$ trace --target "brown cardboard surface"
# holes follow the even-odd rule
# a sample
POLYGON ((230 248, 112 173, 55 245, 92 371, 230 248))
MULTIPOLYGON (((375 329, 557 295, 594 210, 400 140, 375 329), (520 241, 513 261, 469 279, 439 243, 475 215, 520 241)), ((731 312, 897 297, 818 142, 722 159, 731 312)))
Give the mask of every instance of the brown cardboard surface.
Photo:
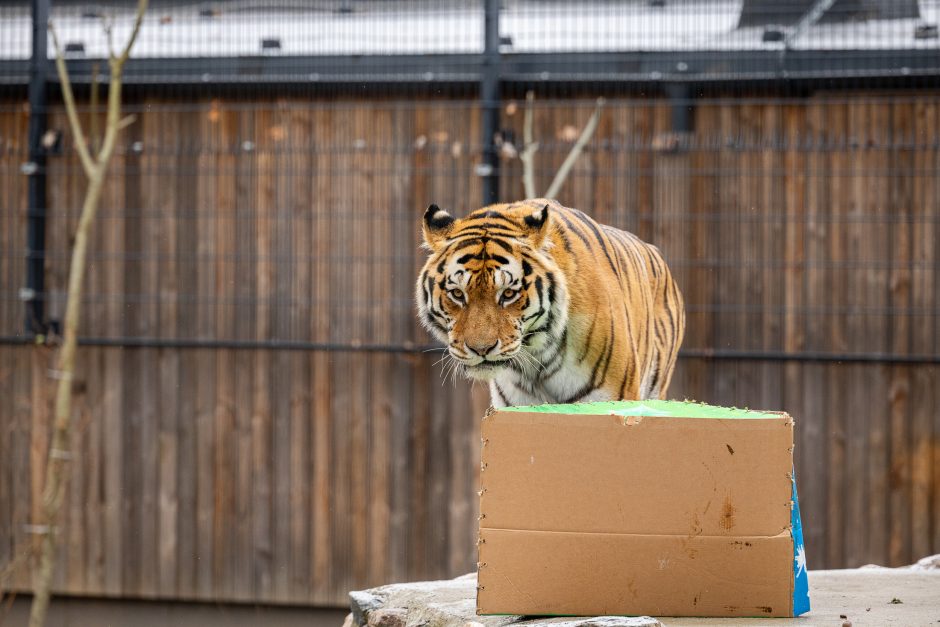
POLYGON ((773 537, 702 537, 625 534, 593 534, 481 529, 478 612, 484 614, 708 616, 744 616, 783 617, 791 614, 792 539, 787 531, 773 537))
POLYGON ((727 536, 774 535, 789 527, 793 433, 792 421, 787 415, 765 420, 740 420, 569 415, 537 413, 496 412, 483 420, 481 528, 648 534, 687 534, 727 536))
POLYGON ((579 615, 638 614, 685 616, 752 616, 779 617, 792 615, 793 547, 790 530, 793 421, 785 414, 757 419, 634 417, 517 412, 496 412, 484 418, 481 479, 478 613, 485 614, 579 615))

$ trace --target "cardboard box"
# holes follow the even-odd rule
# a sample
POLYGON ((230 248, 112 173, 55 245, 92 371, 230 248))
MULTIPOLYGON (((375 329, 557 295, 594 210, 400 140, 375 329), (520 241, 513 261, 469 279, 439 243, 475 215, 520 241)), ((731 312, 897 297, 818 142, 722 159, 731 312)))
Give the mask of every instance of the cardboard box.
POLYGON ((670 401, 616 402, 509 408, 491 412, 483 419, 477 614, 568 615, 610 615, 788 617, 808 612, 809 604, 798 504, 793 475, 793 421, 786 413, 749 411, 670 401))

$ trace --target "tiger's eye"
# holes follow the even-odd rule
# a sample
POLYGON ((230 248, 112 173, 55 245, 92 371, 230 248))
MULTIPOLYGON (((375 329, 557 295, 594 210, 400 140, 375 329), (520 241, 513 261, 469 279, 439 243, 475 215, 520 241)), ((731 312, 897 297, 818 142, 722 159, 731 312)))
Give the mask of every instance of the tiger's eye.
POLYGON ((518 290, 510 289, 505 289, 502 293, 502 298, 505 300, 509 300, 513 298, 516 294, 518 290))
POLYGON ((464 296, 464 293, 459 289, 453 289, 449 291, 449 292, 452 297, 458 300, 462 300, 464 296))

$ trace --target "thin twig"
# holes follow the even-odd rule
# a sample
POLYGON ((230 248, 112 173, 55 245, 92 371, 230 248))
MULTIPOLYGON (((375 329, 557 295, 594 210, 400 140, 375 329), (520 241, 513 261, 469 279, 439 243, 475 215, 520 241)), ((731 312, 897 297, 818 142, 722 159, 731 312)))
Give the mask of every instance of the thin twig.
POLYGON ((101 137, 99 125, 99 106, 100 102, 99 97, 100 90, 99 79, 100 67, 98 63, 93 63, 90 90, 89 136, 90 147, 91 153, 97 153, 101 145, 101 137))
POLYGON ((534 198, 538 195, 535 189, 534 174, 534 156, 539 146, 538 142, 535 142, 533 138, 533 123, 534 113, 533 109, 534 101, 534 92, 530 90, 526 95, 526 107, 524 115, 524 121, 523 134, 524 148, 520 155, 520 159, 523 165, 523 179, 524 191, 526 198, 534 198))
POLYGON ((118 123, 118 130, 122 130, 127 127, 133 124, 136 120, 136 115, 131 114, 121 119, 118 123))
POLYGON ((133 28, 129 39, 120 57, 120 61, 122 64, 129 56, 132 47, 137 37, 143 21, 144 13, 146 12, 149 0, 139 0, 133 28))
POLYGON ((546 198, 555 198, 565 181, 570 171, 580 155, 584 147, 591 138, 595 131, 605 102, 603 98, 598 98, 595 110, 582 132, 580 136, 556 174, 548 190, 545 195, 546 198))
POLYGON ((106 37, 109 59, 115 59, 113 44, 113 17, 109 16, 103 16, 101 19, 102 27, 106 37))
POLYGON ((95 163, 89 151, 87 142, 78 116, 72 89, 64 58, 54 26, 50 20, 48 27, 55 50, 55 63, 61 86, 67 117, 73 133, 75 147, 86 175, 90 177, 95 167, 95 163))

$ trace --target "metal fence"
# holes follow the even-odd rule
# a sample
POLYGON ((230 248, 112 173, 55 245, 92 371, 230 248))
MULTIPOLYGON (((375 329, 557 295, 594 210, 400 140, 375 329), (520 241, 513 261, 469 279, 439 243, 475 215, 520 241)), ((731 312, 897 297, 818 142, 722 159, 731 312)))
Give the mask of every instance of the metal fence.
MULTIPOLYGON (((907 562, 940 549, 940 470, 937 384, 940 192, 940 42, 935 38, 940 2, 593 1, 190 2, 154 0, 127 71, 126 111, 137 116, 121 139, 96 227, 84 300, 82 379, 78 391, 82 425, 59 590, 78 594, 341 604, 346 590, 389 581, 458 575, 474 564, 477 417, 486 404, 485 391, 441 384, 431 341, 414 320, 411 285, 422 260, 418 216, 431 201, 461 214, 494 200, 522 198, 523 118, 533 117, 537 189, 544 191, 602 97, 599 125, 557 198, 660 246, 686 297, 689 328, 671 395, 731 405, 785 409, 797 417, 797 461, 810 567, 907 562)), ((23 530, 37 510, 48 413, 47 348, 31 346, 38 334, 54 334, 63 310, 66 269, 83 183, 47 54, 32 58, 30 4, 9 2, 0 7, 0 565, 28 538, 23 530)), ((113 21, 116 42, 129 29, 130 3, 61 2, 50 8, 77 85, 87 130, 102 128, 93 79, 104 71, 102 21, 113 21)))

